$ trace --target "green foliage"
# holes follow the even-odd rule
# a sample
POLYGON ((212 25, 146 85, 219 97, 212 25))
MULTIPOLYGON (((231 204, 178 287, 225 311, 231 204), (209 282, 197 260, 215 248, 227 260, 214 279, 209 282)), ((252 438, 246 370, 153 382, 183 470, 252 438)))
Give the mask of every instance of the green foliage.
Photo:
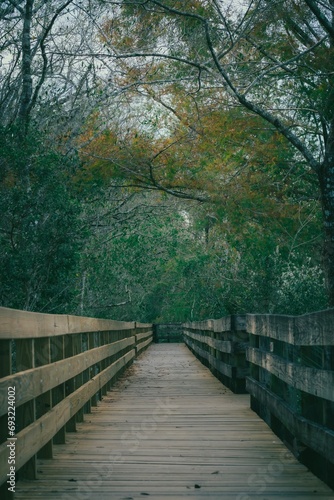
POLYGON ((71 181, 76 165, 76 158, 66 158, 50 147, 46 138, 31 132, 24 140, 15 128, 6 128, 1 130, 0 157, 1 170, 0 189, 0 209, 2 215, 0 225, 0 297, 1 305, 11 307, 30 310, 68 312, 71 308, 76 293, 74 285, 75 272, 83 235, 80 219, 81 206, 71 181))
MULTIPOLYGON (((123 222, 121 234, 114 230, 114 236, 95 233, 82 263, 85 274, 83 309, 84 314, 126 320, 135 318, 140 321, 160 322, 198 320, 221 317, 227 314, 246 312, 299 314, 327 307, 323 276, 317 257, 319 249, 317 222, 310 223, 292 235, 280 235, 275 221, 268 218, 256 223, 240 212, 238 220, 227 220, 218 207, 215 215, 212 205, 209 217, 204 207, 165 200, 165 207, 160 211, 145 217, 141 208, 132 221, 123 222)), ((142 204, 142 197, 138 196, 135 203, 139 208, 142 204)), ((147 196, 146 201, 156 202, 156 196, 147 196)))
MULTIPOLYGON (((250 9, 242 13, 240 5, 195 0, 158 2, 92 3, 87 11, 80 7, 83 24, 64 26, 61 19, 49 30, 44 20, 53 18, 52 5, 35 18, 30 40, 43 40, 53 58, 42 57, 41 46, 34 51, 33 80, 38 96, 28 109, 27 135, 10 126, 1 128, 0 149, 0 302, 2 306, 144 321, 176 321, 197 320, 241 312, 270 312, 296 314, 327 307, 324 279, 318 257, 322 240, 318 177, 310 168, 307 150, 320 159, 326 150, 333 115, 332 48, 316 18, 302 1, 248 3, 250 9), (179 202, 155 193, 161 190, 182 198, 205 199, 208 203, 179 202), (282 126, 246 106, 245 99, 276 117, 282 126), (68 56, 68 34, 73 31, 73 54, 68 56), (82 157, 61 154, 79 148, 82 157), (296 150, 291 133, 303 144, 296 150), (158 56, 138 57, 139 53, 162 53, 158 56), (62 146, 58 148, 51 141, 58 139, 62 146), (290 134, 280 135, 283 128, 290 134)), ((15 122, 21 99, 18 65, 14 48, 12 64, 4 68, 1 93, 4 124, 15 122)), ((10 41, 9 28, 4 37, 4 47, 20 47, 19 38, 10 41)))

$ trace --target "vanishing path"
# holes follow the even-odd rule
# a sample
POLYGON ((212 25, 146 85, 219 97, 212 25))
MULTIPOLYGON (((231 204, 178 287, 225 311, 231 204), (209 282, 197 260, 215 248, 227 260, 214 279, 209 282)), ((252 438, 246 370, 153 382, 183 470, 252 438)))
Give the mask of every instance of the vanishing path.
POLYGON ((216 500, 285 500, 334 499, 334 492, 299 463, 295 459, 269 428, 249 407, 249 396, 232 394, 182 344, 160 344, 152 346, 140 356, 98 406, 85 419, 84 424, 78 424, 78 432, 67 435, 67 445, 55 445, 55 459, 38 461, 38 481, 18 481, 16 499, 101 500, 136 500, 147 498, 162 500, 189 498, 216 500))

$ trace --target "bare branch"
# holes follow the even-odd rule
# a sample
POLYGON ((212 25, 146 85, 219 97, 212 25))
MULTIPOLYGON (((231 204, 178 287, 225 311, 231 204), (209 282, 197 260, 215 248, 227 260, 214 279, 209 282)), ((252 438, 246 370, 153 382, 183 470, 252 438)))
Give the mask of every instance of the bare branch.
POLYGON ((318 6, 316 1, 312 0, 304 0, 305 2, 316 17, 319 22, 321 25, 331 38, 333 41, 334 37, 334 27, 332 23, 325 15, 318 6))

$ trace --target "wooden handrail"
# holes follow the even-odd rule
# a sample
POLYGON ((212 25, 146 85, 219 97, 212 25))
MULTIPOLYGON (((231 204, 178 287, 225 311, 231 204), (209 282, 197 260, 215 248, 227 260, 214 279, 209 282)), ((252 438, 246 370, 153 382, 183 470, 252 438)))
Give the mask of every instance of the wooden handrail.
MULTIPOLYGON (((88 332, 109 331, 116 331, 134 329, 136 325, 135 322, 124 322, 112 320, 69 315, 47 314, 32 312, 0 307, 0 339, 10 339, 41 338, 88 332)), ((142 328, 150 325, 138 323, 138 328, 142 328)))
POLYGON ((238 377, 243 377, 239 366, 246 367, 244 374, 246 381, 245 388, 251 397, 251 408, 262 417, 280 438, 284 440, 297 457, 325 481, 329 483, 334 471, 334 415, 333 411, 334 395, 334 308, 323 311, 297 316, 262 314, 249 314, 242 316, 229 316, 219 319, 184 324, 185 342, 198 358, 226 385, 236 392, 238 377))
POLYGON ((8 442, 15 442, 15 467, 21 477, 36 478, 36 457, 51 458, 54 444, 65 443, 66 432, 75 431, 76 423, 83 421, 83 413, 89 413, 92 406, 98 402, 124 370, 153 340, 153 325, 145 323, 124 322, 66 315, 43 314, 0 307, 0 395, 0 484, 6 483, 8 468, 8 442), (14 388, 16 428, 15 436, 10 436, 8 430, 9 411, 7 397, 9 388, 14 388))
POLYGON ((227 316, 219 319, 196 322, 188 322, 183 324, 184 336, 185 343, 202 362, 209 367, 213 374, 235 393, 245 392, 245 382, 248 371, 246 360, 245 348, 248 343, 248 335, 245 330, 246 326, 246 318, 244 314, 237 316, 227 316))

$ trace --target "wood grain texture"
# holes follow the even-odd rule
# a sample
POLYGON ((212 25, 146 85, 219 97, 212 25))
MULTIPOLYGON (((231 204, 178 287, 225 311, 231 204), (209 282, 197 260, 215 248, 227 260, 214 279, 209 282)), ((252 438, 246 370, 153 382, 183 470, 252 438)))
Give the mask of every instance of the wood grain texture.
POLYGON ((135 335, 136 339, 136 342, 140 342, 145 339, 153 336, 153 332, 154 331, 150 330, 149 331, 141 333, 135 335))
POLYGON ((151 336, 146 340, 137 344, 136 349, 137 354, 141 352, 142 350, 147 348, 152 342, 153 341, 153 337, 151 336))
POLYGON ((210 366, 229 378, 236 376, 236 371, 235 367, 233 367, 219 360, 212 355, 208 352, 203 349, 190 340, 186 335, 185 338, 185 343, 202 358, 206 359, 210 365, 210 366))
POLYGON ((334 402, 334 372, 329 370, 323 370, 316 368, 307 367, 295 364, 271 353, 262 351, 252 347, 248 347, 247 352, 247 360, 268 371, 291 386, 318 397, 320 397, 334 402))
MULTIPOLYGON (((16 408, 24 403, 56 387, 70 378, 80 374, 82 371, 108 357, 116 354, 127 347, 133 346, 135 342, 134 336, 111 344, 89 350, 69 358, 58 361, 51 364, 23 371, 0 380, 0 392, 5 393, 8 386, 16 386, 16 408)), ((0 400, 0 415, 7 414, 7 409, 6 399, 0 400)))
POLYGON ((323 311, 297 316, 274 315, 270 314, 257 315, 247 314, 246 319, 247 331, 255 335, 265 336, 292 344, 302 346, 334 346, 333 328, 334 320, 334 309, 330 309, 323 311))
MULTIPOLYGON (((112 331, 130 330, 135 328, 135 322, 125 322, 84 317, 67 315, 45 314, 0 307, 0 339, 38 338, 41 337, 50 337, 67 334, 73 334, 85 332, 112 331)), ((144 327, 140 323, 139 328, 144 327)), ((144 325, 145 328, 151 325, 144 325)))
POLYGON ((314 450, 329 461, 334 463, 334 431, 307 419, 302 416, 297 414, 281 399, 259 382, 249 377, 246 381, 246 387, 250 394, 259 402, 263 405, 284 424, 287 429, 299 440, 311 449, 314 450))
POLYGON ((209 346, 221 352, 228 353, 232 353, 233 351, 233 345, 231 341, 225 341, 217 339, 212 338, 206 335, 194 333, 188 331, 184 331, 184 335, 185 335, 190 338, 200 342, 209 346))
MULTIPOLYGON (((129 363, 135 358, 135 351, 131 350, 109 366, 105 370, 94 377, 64 399, 39 419, 24 427, 20 432, 16 434, 16 464, 18 470, 21 467, 43 447, 83 406, 96 392, 129 363)), ((7 463, 8 455, 7 442, 0 445, 0 485, 4 482, 6 478, 7 463)))
POLYGON ((87 500, 95 497, 101 500, 138 500, 145 497, 157 500, 179 500, 183 498, 218 500, 308 500, 319 498, 325 500, 334 499, 334 492, 296 460, 269 428, 249 407, 249 396, 232 394, 182 344, 160 344, 152 346, 127 370, 126 374, 86 418, 85 422, 77 425, 77 432, 67 436, 67 444, 54 446, 54 460, 38 460, 38 481, 18 481, 16 496, 18 500, 54 499, 59 500, 87 500))

